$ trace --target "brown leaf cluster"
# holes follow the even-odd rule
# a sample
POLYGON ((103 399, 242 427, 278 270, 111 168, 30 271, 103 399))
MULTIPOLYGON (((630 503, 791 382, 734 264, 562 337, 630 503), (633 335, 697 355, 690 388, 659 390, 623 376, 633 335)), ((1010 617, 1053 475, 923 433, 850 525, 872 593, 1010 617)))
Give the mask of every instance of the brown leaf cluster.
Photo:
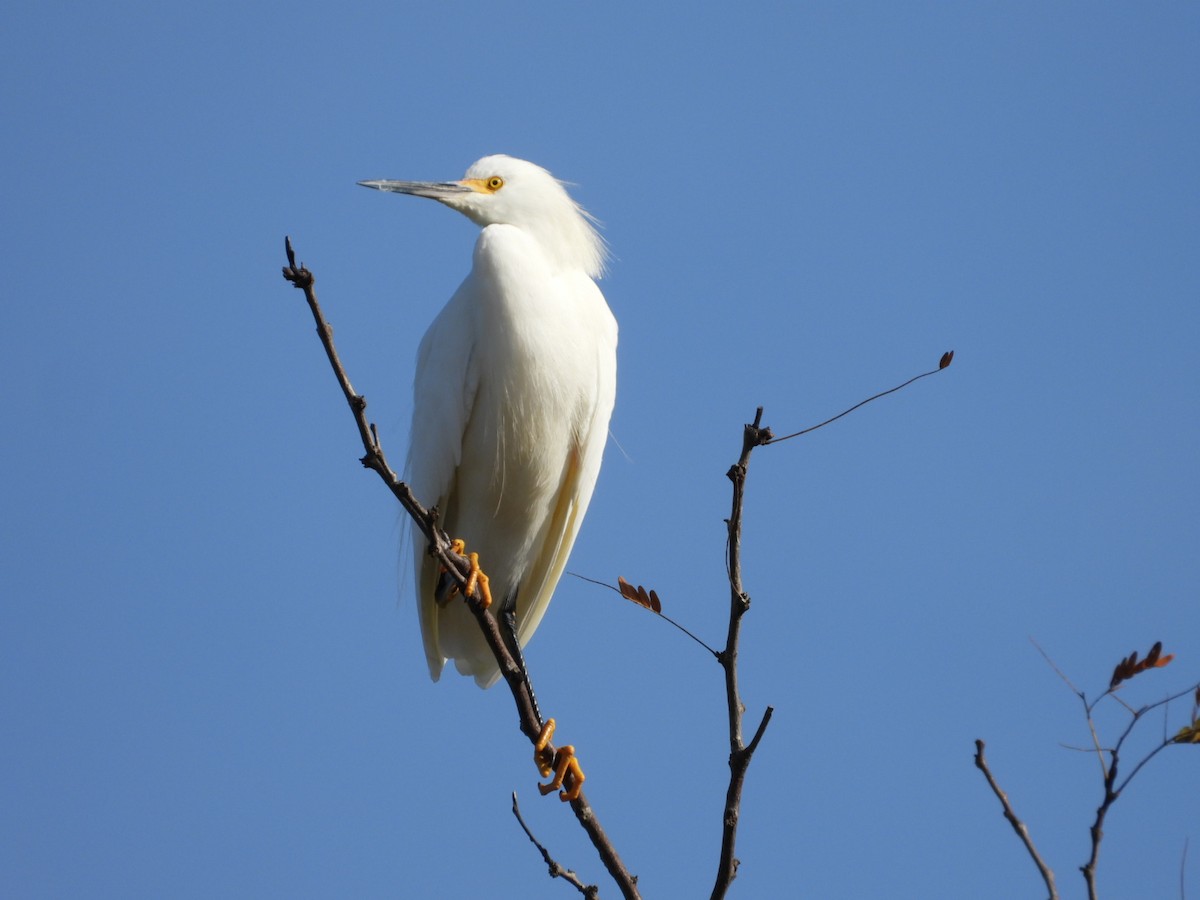
POLYGON ((950 350, 943 354, 939 362, 938 370, 944 369, 950 365, 954 356, 954 351, 950 350))
POLYGON ((634 587, 622 577, 618 576, 618 584, 621 595, 627 599, 657 614, 661 614, 662 607, 658 596, 654 590, 647 592, 645 588, 641 586, 634 587))
POLYGON ((1173 653, 1162 657, 1162 641, 1155 643, 1145 658, 1139 661, 1137 652, 1135 651, 1125 658, 1115 667, 1110 684, 1109 691, 1113 690, 1121 683, 1151 668, 1159 668, 1167 665, 1173 658, 1173 653))

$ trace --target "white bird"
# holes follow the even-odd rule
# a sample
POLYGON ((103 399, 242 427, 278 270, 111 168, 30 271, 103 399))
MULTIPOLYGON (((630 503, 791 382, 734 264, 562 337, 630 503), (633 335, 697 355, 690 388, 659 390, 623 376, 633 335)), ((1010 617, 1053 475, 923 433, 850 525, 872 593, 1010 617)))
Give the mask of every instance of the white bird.
MULTIPOLYGON (((451 182, 363 181, 362 186, 431 198, 462 213, 483 228, 474 247, 472 269, 430 327, 419 346, 407 480, 420 501, 439 508, 443 528, 477 554, 502 614, 516 640, 516 657, 539 625, 564 569, 595 487, 615 398, 617 325, 595 281, 601 275, 606 248, 588 215, 547 170, 526 161, 495 154, 473 163, 462 180, 451 182)), ((429 671, 436 682, 447 660, 486 689, 498 679, 499 669, 462 597, 450 596, 421 534, 414 530, 418 609, 429 671)))

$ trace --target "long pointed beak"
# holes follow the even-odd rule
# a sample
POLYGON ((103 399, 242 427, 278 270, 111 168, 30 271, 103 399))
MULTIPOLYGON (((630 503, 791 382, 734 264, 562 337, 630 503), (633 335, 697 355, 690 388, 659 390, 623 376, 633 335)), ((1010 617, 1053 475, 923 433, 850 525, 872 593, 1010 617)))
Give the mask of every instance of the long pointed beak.
POLYGON ((358 185, 382 191, 401 193, 438 200, 443 202, 455 195, 472 192, 472 188, 458 182, 420 182, 380 180, 376 181, 359 181, 358 185))

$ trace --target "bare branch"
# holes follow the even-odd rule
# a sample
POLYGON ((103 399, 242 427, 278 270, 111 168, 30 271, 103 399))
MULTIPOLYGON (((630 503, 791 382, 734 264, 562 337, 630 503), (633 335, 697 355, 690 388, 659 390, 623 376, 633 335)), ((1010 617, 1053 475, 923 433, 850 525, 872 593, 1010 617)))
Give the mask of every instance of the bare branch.
POLYGON ((728 521, 727 563, 730 591, 730 616, 725 647, 717 657, 723 668, 725 676, 730 750, 729 758, 730 776, 724 809, 722 843, 716 880, 711 896, 712 900, 719 900, 725 896, 736 875, 739 863, 734 855, 742 789, 747 769, 773 713, 773 707, 767 707, 751 743, 747 746, 743 741, 742 724, 744 709, 739 690, 737 664, 741 619, 750 607, 750 598, 743 587, 741 571, 741 540, 745 482, 751 453, 757 447, 769 443, 773 436, 769 428, 761 426, 763 408, 758 407, 753 423, 745 426, 740 457, 727 474, 733 484, 732 510, 728 521))
POLYGON ((565 868, 552 858, 545 846, 538 841, 526 823, 520 811, 516 791, 512 795, 512 811, 522 829, 541 854, 548 867, 550 878, 561 878, 575 886, 582 895, 589 900, 599 900, 599 888, 595 885, 584 885, 574 871, 565 868))
POLYGON ((1113 788, 1118 771, 1118 752, 1114 749, 1111 753, 1111 758, 1103 783, 1104 796, 1100 805, 1097 809, 1095 819, 1089 829, 1091 849, 1087 863, 1080 868, 1087 886, 1089 900, 1097 900, 1096 870, 1100 848, 1103 837, 1103 826, 1109 810, 1119 795, 1113 788))
POLYGON ((1086 719, 1093 745, 1090 751, 1096 755, 1100 769, 1102 780, 1108 778, 1108 765, 1104 754, 1106 750, 1101 745, 1100 739, 1095 727, 1092 711, 1095 704, 1088 701, 1085 693, 1074 686, 1069 678, 1032 636, 1029 640, 1059 677, 1078 698, 1084 707, 1086 719))
POLYGON ((1136 725, 1147 713, 1166 705, 1200 688, 1189 688, 1137 709, 1115 694, 1125 681, 1151 669, 1165 667, 1173 658, 1172 654, 1162 655, 1162 642, 1155 643, 1144 659, 1139 661, 1136 651, 1122 659, 1114 669, 1108 687, 1094 701, 1088 701, 1086 694, 1077 688, 1036 641, 1030 639, 1046 661, 1081 701, 1094 752, 1100 765, 1103 796, 1089 830, 1090 852, 1087 862, 1079 867, 1087 887, 1089 900, 1097 899, 1097 868, 1105 821, 1110 809, 1136 775, 1169 744, 1177 742, 1178 736, 1164 735, 1162 741, 1134 765, 1133 769, 1119 782, 1118 775, 1121 768, 1121 751, 1136 725), (1104 698, 1111 698, 1130 713, 1130 720, 1112 747, 1105 747, 1100 740, 1093 713, 1104 698))
POLYGON ((734 855, 742 791, 749 764, 773 716, 773 707, 767 706, 749 744, 743 741, 743 719, 745 708, 740 696, 737 662, 742 617, 750 608, 750 598, 743 587, 741 573, 741 538, 745 482, 750 456, 755 448, 773 442, 771 429, 761 426, 763 409, 759 406, 753 423, 744 427, 742 450, 738 460, 726 473, 733 484, 732 511, 727 521, 726 564, 730 590, 730 612, 726 642, 723 650, 717 651, 682 626, 662 614, 657 595, 619 579, 620 588, 582 576, 583 580, 609 588, 665 619, 713 654, 724 670, 730 747, 728 761, 730 772, 722 820, 723 824, 722 841, 717 874, 711 896, 715 900, 725 897, 737 873, 739 862, 734 855))
POLYGON ((1088 726, 1095 733, 1092 712, 1097 702, 1107 696, 1119 701, 1132 714, 1129 722, 1112 749, 1108 751, 1109 761, 1103 781, 1104 794, 1090 829, 1091 851, 1087 863, 1080 867, 1088 889, 1089 900, 1096 900, 1097 896, 1096 871, 1104 824, 1109 810, 1137 774, 1166 747, 1175 742, 1174 737, 1166 737, 1146 755, 1136 763, 1128 775, 1118 782, 1121 750, 1137 723, 1148 713, 1191 693, 1197 687, 1192 687, 1135 710, 1113 693, 1120 682, 1150 668, 1160 667, 1170 661, 1171 656, 1160 657, 1161 647, 1161 642, 1153 648, 1146 661, 1137 664, 1136 653, 1121 661, 1115 671, 1109 687, 1092 705, 1086 705, 1088 726))
POLYGON ((1001 789, 990 770, 984 755, 985 743, 981 740, 976 740, 975 764, 983 773, 991 789, 1002 804, 1004 815, 1021 840, 1043 879, 1049 892, 1049 900, 1058 900, 1059 896, 1057 891, 1053 872, 1043 860, 1032 841, 1026 826, 1016 815, 1005 792, 1001 789))
MULTIPOLYGON (((297 264, 290 237, 284 240, 289 265, 283 268, 283 277, 303 292, 328 359, 352 413, 366 454, 361 460, 363 466, 376 472, 408 513, 429 542, 431 551, 459 585, 510 690, 519 714, 519 728, 536 747, 544 724, 537 710, 531 683, 526 670, 517 663, 502 637, 495 617, 483 603, 478 589, 466 593, 470 572, 468 560, 451 550, 450 539, 436 523, 436 512, 424 507, 388 463, 376 428, 365 416, 366 398, 355 392, 334 346, 332 328, 324 318, 315 291, 315 276, 305 267, 297 264)), ((635 878, 628 872, 582 791, 570 804, 579 824, 584 829, 609 873, 627 900, 640 898, 635 878)), ((556 748, 547 744, 546 749, 552 756, 556 748)))

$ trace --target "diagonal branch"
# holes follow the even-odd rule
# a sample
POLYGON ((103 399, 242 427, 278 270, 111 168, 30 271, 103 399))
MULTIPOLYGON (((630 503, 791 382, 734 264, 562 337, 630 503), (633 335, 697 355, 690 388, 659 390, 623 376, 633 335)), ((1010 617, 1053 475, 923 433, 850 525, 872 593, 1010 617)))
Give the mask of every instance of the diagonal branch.
MULTIPOLYGON (((450 550, 450 539, 437 524, 436 510, 424 507, 388 463, 375 426, 365 417, 366 397, 355 392, 335 348, 332 329, 324 317, 315 292, 315 277, 306 267, 297 265, 290 237, 284 242, 289 265, 283 268, 283 278, 303 292, 328 359, 352 413, 365 453, 361 460, 363 466, 377 473, 429 542, 431 552, 458 583, 509 688, 518 711, 520 729, 536 747, 543 725, 534 700, 534 695, 528 675, 516 662, 501 635, 496 618, 483 604, 478 589, 466 595, 469 572, 469 561, 450 550)), ((629 873, 582 791, 570 804, 579 824, 584 829, 609 873, 627 900, 640 898, 635 878, 629 873)), ((552 756, 556 748, 546 745, 552 756)))
POLYGON ((1059 896, 1057 891, 1053 872, 1043 860, 1032 841, 1026 826, 1016 815, 1005 792, 1000 788, 988 766, 984 754, 984 741, 976 739, 975 765, 982 771, 991 789, 1002 804, 1004 815, 1021 840, 1043 879, 1049 892, 1049 900, 1058 900, 1059 896))

